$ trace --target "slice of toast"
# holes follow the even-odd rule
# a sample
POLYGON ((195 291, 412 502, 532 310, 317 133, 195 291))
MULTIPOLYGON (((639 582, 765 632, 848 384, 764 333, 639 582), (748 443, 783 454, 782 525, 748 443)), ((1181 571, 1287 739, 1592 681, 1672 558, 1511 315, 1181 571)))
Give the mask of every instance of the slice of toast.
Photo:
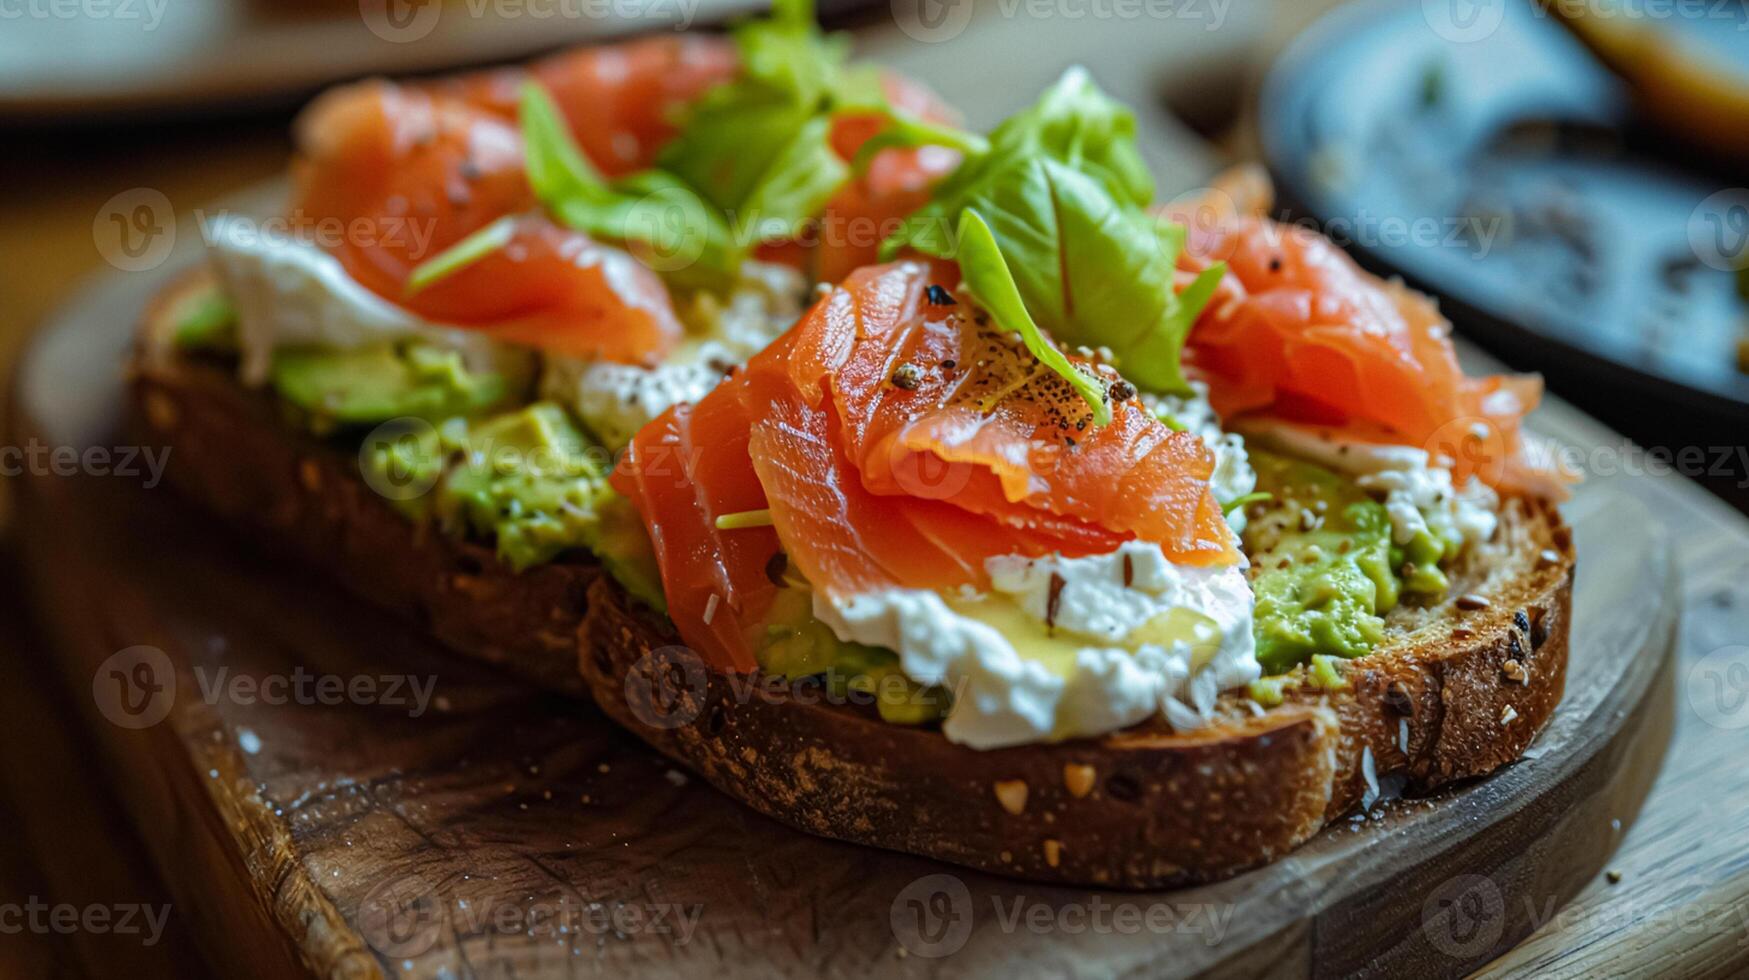
POLYGON ((289 426, 272 394, 243 388, 230 365, 177 351, 170 342, 172 310, 204 281, 199 273, 173 284, 148 309, 131 373, 137 420, 151 441, 172 447, 166 479, 199 504, 378 605, 401 614, 447 646, 566 694, 591 694, 613 719, 747 805, 806 831, 1037 880, 1140 888, 1209 881, 1279 857, 1361 802, 1378 781, 1400 776, 1413 791, 1485 774, 1517 758, 1551 716, 1564 685, 1573 564, 1572 539, 1552 505, 1508 499, 1495 540, 1452 571, 1452 597, 1432 608, 1398 608, 1387 620, 1388 642, 1376 653, 1344 664, 1345 688, 1289 688, 1282 704, 1262 712, 1241 694, 1223 699, 1216 724, 1199 732, 1175 732, 1158 721, 1098 739, 985 751, 950 743, 939 731, 888 724, 867 705, 821 703, 820 690, 711 673, 677 641, 666 621, 640 607, 590 561, 563 561, 514 573, 489 549, 411 522, 359 479, 355 454, 289 426))
POLYGON ((867 705, 827 702, 817 687, 764 683, 708 671, 668 628, 605 578, 592 587, 581 670, 605 712, 659 750, 758 811, 811 833, 913 853, 1031 880, 1138 888, 1180 885, 1224 877, 1283 855, 1375 792, 1379 781, 1397 776, 1411 792, 1485 774, 1518 758, 1547 721, 1562 695, 1567 660, 1573 563, 1571 535, 1551 505, 1508 499, 1495 540, 1454 572, 1452 597, 1432 608, 1395 610, 1387 620, 1388 640, 1375 654, 1343 663, 1345 686, 1333 691, 1307 685, 1287 691, 1280 706, 1258 711, 1244 694, 1224 697, 1214 726, 1184 733, 1156 721, 1102 738, 979 751, 949 742, 939 731, 887 724, 867 705))
POLYGON ((277 552, 290 555, 368 601, 403 616, 458 653, 497 665, 555 691, 580 695, 584 689, 575 667, 580 627, 589 588, 601 571, 594 561, 570 558, 515 573, 491 549, 412 522, 360 479, 357 454, 291 426, 271 391, 248 389, 238 381, 234 367, 218 359, 186 355, 171 344, 172 314, 184 298, 211 285, 207 272, 199 270, 175 282, 157 296, 146 313, 130 372, 135 424, 143 427, 143 441, 170 447, 165 477, 178 491, 277 552))

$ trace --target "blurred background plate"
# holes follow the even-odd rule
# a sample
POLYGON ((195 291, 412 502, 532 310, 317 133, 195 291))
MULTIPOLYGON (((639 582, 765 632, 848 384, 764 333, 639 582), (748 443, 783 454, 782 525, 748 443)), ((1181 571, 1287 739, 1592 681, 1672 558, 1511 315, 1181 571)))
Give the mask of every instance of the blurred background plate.
MULTIPOLYGON (((1362 3, 1334 13, 1297 40, 1270 75, 1261 100, 1263 146, 1289 209, 1327 229, 1363 263, 1437 294, 1453 322, 1521 367, 1543 370, 1554 388, 1621 425, 1621 414, 1652 403, 1739 425, 1749 414, 1749 358, 1744 299, 1735 271, 1749 261, 1749 197, 1739 168, 1676 144, 1636 109, 1635 89, 1612 74, 1540 4, 1502 0, 1454 3, 1362 3)), ((1749 12, 1730 2, 1710 5, 1714 29, 1738 48, 1749 42, 1749 12)))
MULTIPOLYGON (((21 0, 0 13, 0 117, 58 122, 135 110, 185 110, 289 98, 336 80, 367 74, 404 74, 514 59, 568 44, 664 30, 683 30, 714 25, 768 4, 755 0, 277 0, 21 0)), ((858 6, 862 0, 821 4, 828 13, 858 6)))

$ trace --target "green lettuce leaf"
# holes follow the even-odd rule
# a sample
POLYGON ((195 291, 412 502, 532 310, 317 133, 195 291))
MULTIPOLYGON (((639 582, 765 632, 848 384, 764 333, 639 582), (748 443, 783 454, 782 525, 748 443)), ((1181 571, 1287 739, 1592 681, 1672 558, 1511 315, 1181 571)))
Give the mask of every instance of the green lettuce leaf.
POLYGON ((975 209, 968 208, 962 214, 958 230, 960 270, 967 290, 1003 329, 1018 332, 1029 351, 1042 364, 1068 381, 1093 409, 1095 425, 1104 425, 1112 419, 1103 384, 1079 370, 1043 333, 1030 315, 1010 269, 990 227, 975 209))
POLYGON ((1179 356, 1191 326, 1217 285, 1225 267, 1213 266, 1181 294, 1175 290, 1175 265, 1184 243, 1184 230, 1146 213, 1153 186, 1134 144, 1134 121, 1129 112, 1099 91, 1082 70, 1071 70, 1034 106, 1009 119, 992 134, 989 155, 970 160, 939 188, 933 200, 882 246, 885 258, 906 247, 937 257, 954 258, 963 254, 963 215, 975 210, 990 230, 1029 313, 1060 343, 1111 349, 1124 376, 1144 389, 1181 394, 1188 392, 1179 356))

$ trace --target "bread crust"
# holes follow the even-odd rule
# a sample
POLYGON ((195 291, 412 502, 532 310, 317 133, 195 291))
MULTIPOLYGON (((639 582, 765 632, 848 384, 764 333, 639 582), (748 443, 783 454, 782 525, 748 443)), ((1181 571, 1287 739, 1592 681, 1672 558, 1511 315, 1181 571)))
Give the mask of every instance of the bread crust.
POLYGON ((405 618, 455 652, 493 664, 561 693, 584 694, 574 663, 588 590, 601 571, 593 561, 565 559, 516 573, 489 548, 410 521, 359 477, 356 455, 290 426, 272 394, 243 387, 229 364, 180 354, 168 344, 166 314, 187 292, 205 286, 206 273, 198 271, 166 288, 147 311, 130 373, 133 419, 145 443, 169 446, 165 478, 175 489, 274 551, 288 556, 337 581, 355 595, 405 618))
POLYGON ((1334 692, 1307 685, 1288 690, 1282 704, 1258 715, 1242 696, 1228 695, 1210 729, 1177 733, 1159 720, 1101 738, 980 751, 950 742, 939 731, 886 724, 868 705, 824 703, 818 688, 715 673, 680 645, 666 620, 645 610, 591 563, 566 561, 514 573, 488 549, 412 523, 360 480, 354 455, 286 425, 275 398, 240 386, 229 366, 177 353, 165 338, 166 311, 202 281, 199 272, 165 290, 147 313, 130 379, 136 419, 152 440, 171 446, 168 481, 224 520, 419 626, 448 647, 564 693, 592 696, 608 715, 655 748, 754 809, 805 831, 1039 881, 1133 888, 1172 886, 1218 879, 1279 858, 1364 801, 1376 781, 1398 777, 1411 793, 1486 774, 1518 758, 1549 719, 1564 689, 1574 560, 1571 536, 1551 504, 1508 499, 1487 563, 1456 575, 1455 599, 1393 620, 1385 647, 1344 665, 1346 686, 1334 692))
POLYGON ((982 751, 951 743, 938 731, 887 724, 866 705, 823 703, 817 688, 732 677, 706 669, 660 618, 648 613, 605 578, 591 590, 581 671, 603 711, 657 749, 752 808, 810 833, 903 851, 1036 881, 1131 888, 1167 887, 1214 880, 1275 860, 1363 801, 1373 782, 1397 776, 1411 793, 1486 774, 1518 758, 1550 718, 1565 686, 1573 564, 1571 535, 1551 505, 1513 499, 1503 510, 1500 579, 1487 593, 1463 593, 1466 607, 1403 630, 1376 653, 1345 663, 1346 687, 1332 692, 1307 685, 1288 692, 1281 705, 1256 715, 1239 694, 1224 698, 1218 723, 1203 731, 1175 732, 1159 720, 1101 738, 982 751))

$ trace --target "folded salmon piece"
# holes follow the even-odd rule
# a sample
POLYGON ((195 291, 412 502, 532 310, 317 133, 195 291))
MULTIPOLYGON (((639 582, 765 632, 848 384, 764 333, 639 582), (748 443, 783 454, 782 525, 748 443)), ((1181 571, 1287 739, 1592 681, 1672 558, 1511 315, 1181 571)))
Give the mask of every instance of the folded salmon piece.
MULTIPOLYGON (((787 561, 816 589, 840 598, 888 588, 988 588, 985 561, 998 555, 1107 554, 1131 538, 1158 543, 1169 560, 1195 566, 1237 562, 1232 535, 1209 485, 1214 459, 1197 435, 1171 430, 1134 398, 1116 400, 1111 423, 1095 427, 1090 408, 1075 390, 969 304, 952 298, 960 273, 951 263, 907 261, 861 269, 813 308, 796 326, 696 406, 675 408, 638 435, 613 476, 614 485, 636 505, 654 541, 672 617, 688 642, 721 669, 753 671, 752 642, 787 561), (718 528, 719 517, 769 510, 770 527, 718 528)), ((1119 380, 1109 369, 1081 362, 1108 385, 1119 380)))

